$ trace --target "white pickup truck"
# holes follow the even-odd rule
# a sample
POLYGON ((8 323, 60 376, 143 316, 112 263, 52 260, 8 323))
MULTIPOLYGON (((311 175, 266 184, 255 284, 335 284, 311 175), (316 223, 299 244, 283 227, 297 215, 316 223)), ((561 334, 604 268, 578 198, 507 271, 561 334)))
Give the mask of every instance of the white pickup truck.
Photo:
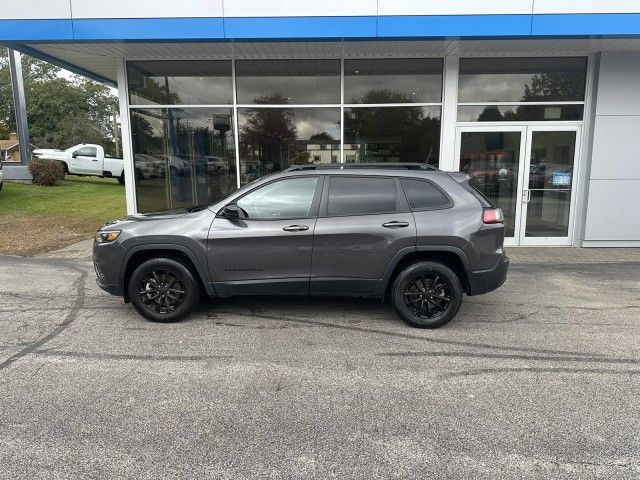
POLYGON ((99 145, 91 144, 79 144, 65 150, 49 149, 36 149, 33 153, 35 157, 42 159, 56 160, 63 163, 65 170, 65 174, 84 176, 110 177, 117 178, 120 183, 124 185, 124 164, 123 159, 113 158, 105 154, 103 147, 99 145))

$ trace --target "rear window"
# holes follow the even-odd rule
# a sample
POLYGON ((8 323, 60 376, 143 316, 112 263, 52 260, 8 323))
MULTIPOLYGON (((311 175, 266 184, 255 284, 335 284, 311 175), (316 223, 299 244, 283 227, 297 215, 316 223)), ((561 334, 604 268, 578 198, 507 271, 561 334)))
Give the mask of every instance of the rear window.
POLYGON ((395 181, 391 178, 357 177, 331 177, 329 187, 327 211, 328 215, 362 215, 393 212, 397 211, 397 191, 395 181))
POLYGON ((437 187, 432 183, 428 181, 415 179, 402 179, 401 183, 410 206, 412 210, 429 209, 439 209, 448 207, 451 204, 449 198, 437 187))
POLYGON ((486 208, 493 208, 494 206, 489 200, 482 192, 477 189, 467 181, 460 184, 464 188, 470 193, 475 196, 482 206, 486 208))

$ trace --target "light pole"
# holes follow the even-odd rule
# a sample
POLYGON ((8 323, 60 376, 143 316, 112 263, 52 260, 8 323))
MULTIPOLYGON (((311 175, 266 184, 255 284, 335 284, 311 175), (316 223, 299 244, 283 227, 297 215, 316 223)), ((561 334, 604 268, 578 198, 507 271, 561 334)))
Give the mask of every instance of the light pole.
POLYGON ((21 57, 19 52, 8 48, 12 87, 15 110, 17 132, 19 143, 21 165, 27 165, 31 158, 30 151, 30 141, 28 127, 25 96, 22 69, 21 57))

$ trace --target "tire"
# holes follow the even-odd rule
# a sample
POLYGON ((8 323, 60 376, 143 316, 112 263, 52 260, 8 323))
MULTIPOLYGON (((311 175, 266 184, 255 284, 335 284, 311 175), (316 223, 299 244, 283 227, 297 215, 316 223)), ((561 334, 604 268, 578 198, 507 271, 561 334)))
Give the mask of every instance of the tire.
POLYGON ((124 172, 118 177, 117 178, 119 184, 124 185, 125 183, 124 172))
POLYGON ((436 262, 419 262, 410 265, 398 274, 393 283, 391 295, 394 308, 401 319, 409 325, 419 328, 437 328, 451 321, 456 315, 462 303, 463 289, 459 278, 450 268, 443 264, 436 262))
POLYGON ((190 314, 198 304, 200 292, 200 285, 189 268, 179 261, 171 258, 154 258, 146 261, 136 268, 131 277, 128 286, 129 297, 136 310, 144 317, 151 321, 167 323, 178 321, 190 314), (156 285, 160 286, 156 291, 156 285), (166 288, 167 285, 174 288, 166 288))

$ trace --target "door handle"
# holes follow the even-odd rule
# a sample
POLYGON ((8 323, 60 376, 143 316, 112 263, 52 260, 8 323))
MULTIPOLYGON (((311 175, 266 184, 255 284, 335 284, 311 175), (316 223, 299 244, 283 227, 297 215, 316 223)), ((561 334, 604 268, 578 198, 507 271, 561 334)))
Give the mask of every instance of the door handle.
POLYGON ((390 222, 384 223, 382 226, 386 228, 402 228, 410 226, 408 222, 396 221, 392 221, 390 222))
POLYGON ((523 191, 523 195, 522 202, 525 203, 529 203, 531 199, 531 191, 532 190, 526 189, 524 190, 523 191))
POLYGON ((293 225, 282 228, 284 231, 293 232, 306 231, 310 228, 309 227, 305 225, 293 225))

